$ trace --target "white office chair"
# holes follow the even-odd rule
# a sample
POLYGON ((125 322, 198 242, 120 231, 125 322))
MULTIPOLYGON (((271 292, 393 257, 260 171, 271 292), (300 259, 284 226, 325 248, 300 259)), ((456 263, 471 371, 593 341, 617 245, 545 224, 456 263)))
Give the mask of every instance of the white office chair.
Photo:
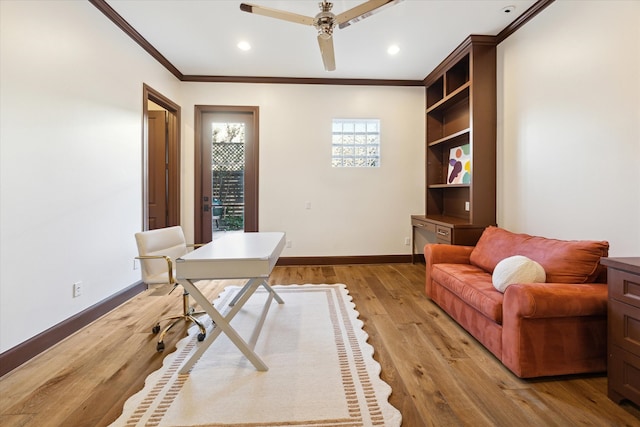
MULTIPOLYGON (((174 260, 186 254, 188 250, 182 228, 177 226, 135 233, 135 237, 139 254, 136 258, 141 260, 142 279, 147 285, 164 284, 169 284, 173 286, 171 293, 178 285, 175 279, 174 260)), ((185 289, 182 294, 183 314, 160 320, 152 329, 153 334, 160 332, 160 322, 167 319, 169 323, 160 334, 156 347, 159 352, 164 350, 164 338, 167 332, 176 324, 182 320, 190 321, 198 325, 200 332, 196 338, 202 342, 206 336, 206 330, 203 325, 195 316, 205 312, 196 312, 194 307, 190 306, 189 294, 185 289)))

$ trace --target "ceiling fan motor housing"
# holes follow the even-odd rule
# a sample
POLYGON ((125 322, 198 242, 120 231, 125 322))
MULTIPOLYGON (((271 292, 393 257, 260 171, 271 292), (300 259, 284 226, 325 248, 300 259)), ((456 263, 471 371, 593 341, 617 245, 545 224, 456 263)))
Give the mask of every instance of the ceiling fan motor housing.
POLYGON ((333 3, 325 1, 319 3, 319 7, 323 10, 315 16, 314 21, 314 26, 318 31, 319 35, 326 39, 331 37, 336 24, 335 19, 335 15, 331 11, 333 3))

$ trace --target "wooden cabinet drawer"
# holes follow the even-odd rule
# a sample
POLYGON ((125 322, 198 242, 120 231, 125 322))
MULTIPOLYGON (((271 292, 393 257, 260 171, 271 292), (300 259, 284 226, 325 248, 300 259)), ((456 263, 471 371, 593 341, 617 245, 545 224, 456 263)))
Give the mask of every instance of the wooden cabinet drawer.
POLYGON ((611 343, 635 354, 640 354, 640 308, 628 305, 615 300, 609 300, 608 313, 609 331, 611 343))
POLYGON ((412 219, 412 226, 429 231, 435 233, 436 231, 436 226, 434 223, 423 221, 416 219, 412 219))
POLYGON ((618 404, 624 397, 640 405, 640 357, 614 346, 609 350, 608 373, 608 396, 618 404))
POLYGON ((640 257, 633 257, 611 258, 603 257, 600 262, 607 267, 608 284, 608 397, 619 404, 625 397, 640 406, 640 257))
POLYGON ((439 225, 437 226, 436 227, 436 235, 439 242, 440 243, 449 243, 450 245, 452 238, 452 229, 447 227, 444 227, 439 225))
POLYGON ((640 277, 639 275, 620 270, 609 268, 607 273, 608 275, 608 289, 610 298, 627 303, 633 306, 640 307, 640 277))

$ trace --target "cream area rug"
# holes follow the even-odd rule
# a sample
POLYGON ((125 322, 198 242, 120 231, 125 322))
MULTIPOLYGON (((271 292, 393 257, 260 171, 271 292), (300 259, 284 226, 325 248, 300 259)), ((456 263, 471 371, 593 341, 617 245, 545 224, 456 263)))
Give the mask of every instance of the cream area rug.
MULTIPOLYGON (((373 358, 374 348, 366 342, 368 337, 345 285, 299 285, 273 286, 285 304, 272 303, 255 347, 256 352, 270 369, 260 373, 222 333, 186 375, 178 372, 198 345, 196 328, 191 328, 189 336, 179 342, 176 351, 165 358, 162 368, 147 377, 143 390, 128 399, 121 415, 111 426, 223 426, 227 427, 284 426, 377 426, 392 427, 401 425, 401 413, 387 401, 392 388, 380 378, 380 366, 373 358)), ((230 323, 248 343, 268 296, 261 286, 230 323)), ((240 288, 230 285, 214 302, 223 314, 229 309, 228 304, 240 288)), ((211 329, 211 319, 207 320, 209 334, 211 329)))

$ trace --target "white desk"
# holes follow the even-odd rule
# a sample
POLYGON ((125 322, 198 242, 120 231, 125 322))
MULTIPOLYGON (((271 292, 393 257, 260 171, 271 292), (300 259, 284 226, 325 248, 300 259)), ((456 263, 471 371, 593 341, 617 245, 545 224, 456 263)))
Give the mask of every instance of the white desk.
POLYGON ((195 363, 223 331, 229 338, 260 372, 269 369, 250 346, 230 325, 231 320, 260 285, 266 288, 269 294, 252 340, 254 345, 273 298, 280 304, 284 303, 280 297, 266 282, 285 245, 285 235, 281 232, 258 232, 254 233, 230 233, 177 259, 176 264, 176 279, 191 295, 215 323, 214 329, 199 346, 197 350, 182 368, 180 373, 187 373, 195 363), (193 283, 199 280, 216 280, 219 279, 250 279, 231 303, 232 308, 224 317, 193 283))

